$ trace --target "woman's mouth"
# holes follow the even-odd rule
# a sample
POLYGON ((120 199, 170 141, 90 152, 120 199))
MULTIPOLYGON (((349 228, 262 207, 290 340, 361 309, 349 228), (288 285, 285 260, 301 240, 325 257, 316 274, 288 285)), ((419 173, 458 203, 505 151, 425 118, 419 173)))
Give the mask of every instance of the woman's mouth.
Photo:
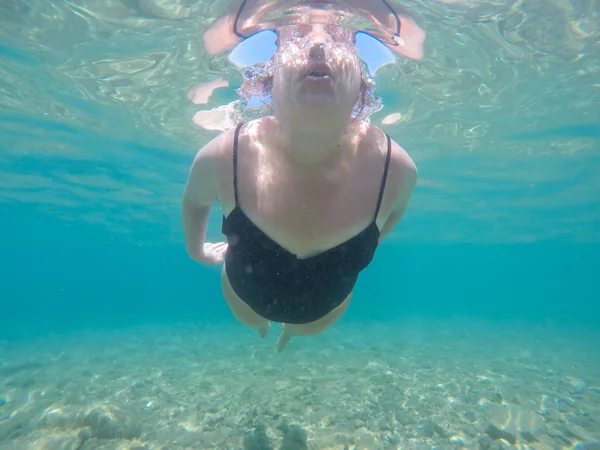
POLYGON ((307 77, 308 79, 313 80, 325 80, 330 78, 330 76, 328 74, 320 72, 312 72, 307 75, 307 77))
POLYGON ((318 63, 316 64, 312 64, 309 68, 305 76, 310 80, 316 81, 321 80, 327 80, 331 79, 331 75, 332 75, 330 67, 324 63, 318 63))

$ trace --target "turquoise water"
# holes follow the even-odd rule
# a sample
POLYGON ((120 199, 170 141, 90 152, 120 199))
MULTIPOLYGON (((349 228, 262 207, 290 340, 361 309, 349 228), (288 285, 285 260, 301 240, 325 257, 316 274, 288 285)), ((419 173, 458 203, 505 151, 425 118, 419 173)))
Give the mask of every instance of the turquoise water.
MULTIPOLYGON (((72 216, 68 222, 38 211, 33 206, 11 205, 4 207, 3 230, 10 257, 5 257, 3 272, 3 335, 19 334, 23 327, 30 332, 62 332, 76 328, 126 326, 130 324, 230 321, 230 314, 220 295, 219 269, 201 267, 188 260, 182 245, 146 245, 136 243, 134 239, 107 231, 102 224, 82 224, 77 222, 78 212, 64 212, 72 216)), ((374 264, 364 272, 356 289, 356 298, 346 316, 348 320, 366 318, 379 321, 416 315, 443 318, 470 315, 504 321, 521 320, 543 324, 548 321, 573 324, 573 332, 581 325, 597 328, 600 312, 597 297, 597 245, 556 242, 529 244, 414 244, 407 242, 383 245, 374 264)), ((143 240, 169 241, 168 228, 140 223, 132 226, 132 234, 143 240)), ((410 214, 402 227, 411 228, 410 214)))
MULTIPOLYGON (((418 166, 420 179, 404 218, 360 278, 349 311, 333 329, 316 338, 296 338, 279 358, 270 339, 266 343, 233 320, 220 294, 219 268, 195 264, 185 254, 180 219, 180 197, 193 156, 216 132, 199 128, 191 121, 195 112, 232 102, 241 77, 224 56, 209 58, 201 47, 200 31, 225 9, 220 2, 139 1, 20 1, 0 4, 0 448, 59 448, 37 433, 71 433, 84 448, 241 448, 243 438, 256 424, 231 405, 221 412, 234 437, 211 436, 212 444, 181 435, 167 417, 161 422, 171 434, 156 436, 145 429, 156 428, 153 416, 142 416, 135 439, 118 433, 83 439, 77 434, 81 424, 38 425, 40 416, 54 405, 72 418, 94 401, 127 397, 129 404, 145 412, 153 395, 121 391, 154 370, 173 371, 171 395, 181 394, 180 405, 203 390, 191 361, 211 361, 205 375, 224 378, 232 366, 248 368, 250 375, 234 378, 249 389, 314 375, 322 399, 348 375, 352 386, 371 380, 370 394, 357 388, 346 411, 375 416, 401 413, 380 394, 397 385, 407 397, 393 397, 417 418, 389 432, 366 421, 359 426, 339 415, 335 427, 318 414, 344 397, 340 394, 301 413, 302 394, 281 405, 281 414, 308 431, 316 448, 459 448, 452 435, 423 432, 425 420, 445 415, 448 409, 432 402, 425 413, 410 404, 411 395, 431 399, 440 380, 488 379, 504 390, 503 408, 532 406, 548 429, 533 440, 494 434, 486 424, 494 414, 486 410, 471 435, 461 430, 464 448, 484 448, 505 443, 522 448, 566 448, 600 439, 600 295, 598 289, 600 242, 600 47, 600 20, 596 1, 540 1, 402 2, 428 34, 423 61, 401 59, 376 73, 377 89, 385 108, 371 118, 377 126, 388 113, 401 112, 401 122, 381 127, 406 149, 418 166), (220 78, 228 80, 230 86, 216 90, 207 105, 195 105, 186 98, 192 86, 220 78), (100 392, 88 376, 51 388, 48 380, 81 370, 104 378, 108 390, 100 392), (319 429, 349 435, 347 444, 327 444, 319 429), (436 381, 417 381, 405 386, 401 382, 416 373, 434 373, 436 381), (373 374, 388 370, 395 383, 373 382, 373 374), (202 342, 206 327, 218 337, 218 345, 202 342), (548 397, 559 406, 560 421, 544 405, 548 397), (375 392, 379 395, 367 412, 358 405, 375 392), (40 392, 54 392, 51 402, 35 400, 40 392), (15 381, 32 372, 35 381, 15 381), (485 359, 497 350, 497 362, 485 359)), ((491 401, 489 390, 472 399, 462 391, 451 395, 476 409, 491 401)), ((186 430, 209 433, 199 416, 186 416, 186 430)), ((220 239, 220 211, 214 210, 208 239, 220 239)), ((257 413, 273 438, 278 419, 257 413)), ((269 394, 241 401, 260 406, 269 394)), ((219 389, 237 391, 222 380, 219 389)))

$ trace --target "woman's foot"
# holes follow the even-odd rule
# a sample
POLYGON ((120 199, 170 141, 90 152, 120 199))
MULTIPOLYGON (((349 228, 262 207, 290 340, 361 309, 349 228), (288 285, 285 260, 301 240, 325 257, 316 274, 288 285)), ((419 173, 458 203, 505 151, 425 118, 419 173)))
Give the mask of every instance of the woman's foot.
POLYGON ((292 336, 292 335, 287 328, 288 327, 284 324, 283 323, 281 333, 277 343, 277 352, 280 353, 283 351, 290 340, 292 336))
POLYGON ((262 338, 265 338, 268 334, 270 330, 270 323, 271 322, 267 321, 261 325, 258 329, 259 333, 262 338))

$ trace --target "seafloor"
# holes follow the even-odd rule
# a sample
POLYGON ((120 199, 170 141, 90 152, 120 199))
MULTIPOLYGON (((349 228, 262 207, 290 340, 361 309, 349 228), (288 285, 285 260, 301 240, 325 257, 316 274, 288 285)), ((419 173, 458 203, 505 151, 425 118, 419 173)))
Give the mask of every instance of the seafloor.
POLYGON ((445 321, 413 319, 385 324, 341 323, 318 338, 294 338, 282 354, 275 353, 277 326, 266 340, 240 326, 200 326, 144 327, 0 341, 0 450, 183 449, 435 449, 458 448, 481 449, 528 448, 532 449, 595 448, 600 438, 600 332, 578 327, 485 322, 477 319, 445 321))

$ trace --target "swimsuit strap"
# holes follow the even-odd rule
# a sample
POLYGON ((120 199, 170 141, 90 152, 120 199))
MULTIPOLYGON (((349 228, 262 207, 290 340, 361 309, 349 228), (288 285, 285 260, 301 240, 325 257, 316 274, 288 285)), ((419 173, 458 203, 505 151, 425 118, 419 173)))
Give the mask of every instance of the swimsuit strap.
POLYGON ((379 193, 379 195, 375 212, 374 221, 376 221, 380 208, 382 201, 385 188, 390 159, 391 157, 391 140, 390 136, 386 133, 387 145, 387 151, 383 175, 379 193))
POLYGON ((238 148, 239 136, 240 130, 244 123, 240 123, 236 128, 234 136, 233 149, 233 175, 234 195, 235 205, 238 206, 238 199, 237 178, 237 162, 238 148))
POLYGON ((247 1, 248 0, 243 0, 236 14, 236 16, 234 20, 233 29, 233 33, 239 38, 243 40, 247 38, 249 36, 245 36, 238 31, 238 23, 243 10, 246 5, 247 1))
MULTIPOLYGON (((386 133, 387 145, 387 150, 383 174, 377 203, 375 211, 374 220, 376 220, 380 209, 385 189, 391 154, 391 137, 386 133)), ((235 205, 238 205, 237 173, 237 161, 239 140, 239 136, 243 123, 240 123, 236 128, 234 136, 233 149, 233 173, 234 195, 235 205)))
POLYGON ((396 30, 394 34, 398 36, 399 37, 400 36, 401 26, 401 21, 393 7, 389 4, 387 0, 381 0, 388 9, 393 16, 396 21, 396 30))

